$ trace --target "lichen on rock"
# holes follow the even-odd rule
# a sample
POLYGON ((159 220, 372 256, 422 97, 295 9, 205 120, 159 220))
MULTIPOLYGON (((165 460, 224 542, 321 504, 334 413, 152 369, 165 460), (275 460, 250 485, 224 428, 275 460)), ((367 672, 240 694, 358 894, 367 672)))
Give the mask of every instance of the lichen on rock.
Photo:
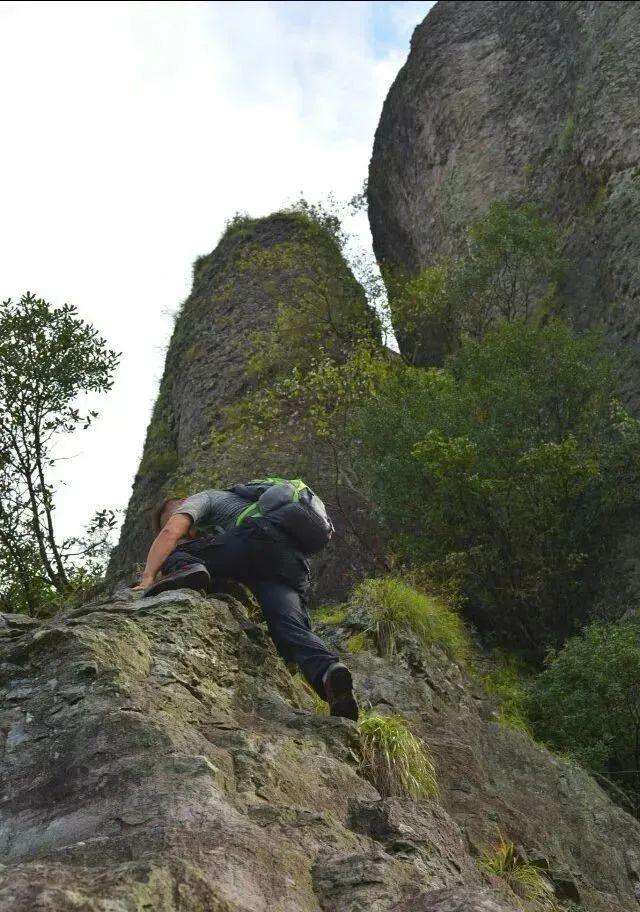
MULTIPOLYGON (((633 878, 624 853, 640 839, 638 823, 614 805, 585 772, 552 756, 524 735, 482 720, 488 711, 465 675, 442 653, 405 636, 392 660, 369 653, 350 657, 361 700, 378 711, 404 713, 435 755, 442 799, 382 798, 359 770, 359 736, 353 722, 319 715, 278 657, 264 630, 235 596, 221 594, 208 599, 184 590, 143 600, 126 590, 45 621, 21 623, 6 615, 0 625, 2 768, 0 903, 1 912, 78 912, 138 912, 144 908, 172 912, 244 912, 266 908, 281 912, 360 912, 365 909, 500 910, 517 906, 503 882, 483 874, 475 861, 500 830, 549 859, 549 866, 573 881, 584 909, 611 912, 633 908, 633 878)), ((322 628, 339 649, 362 619, 348 608, 340 623, 322 628)))

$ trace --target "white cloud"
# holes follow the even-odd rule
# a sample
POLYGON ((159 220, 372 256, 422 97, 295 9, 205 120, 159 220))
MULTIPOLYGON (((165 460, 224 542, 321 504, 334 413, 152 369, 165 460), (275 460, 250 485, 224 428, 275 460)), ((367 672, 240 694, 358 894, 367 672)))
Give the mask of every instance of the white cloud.
POLYGON ((383 97, 406 55, 411 16, 416 24, 432 4, 347 2, 311 3, 120 3, 0 3, 0 119, 4 137, 0 154, 0 294, 7 298, 30 288, 55 303, 72 302, 123 355, 114 390, 102 400, 100 421, 64 449, 77 457, 63 465, 67 486, 59 500, 59 520, 65 533, 75 532, 97 506, 126 506, 162 368, 171 322, 162 314, 174 310, 189 292, 191 261, 215 246, 227 218, 239 209, 263 215, 304 193, 311 198, 332 192, 345 198, 358 191, 364 180, 383 97), (394 26, 381 44, 373 31, 382 6, 394 26))

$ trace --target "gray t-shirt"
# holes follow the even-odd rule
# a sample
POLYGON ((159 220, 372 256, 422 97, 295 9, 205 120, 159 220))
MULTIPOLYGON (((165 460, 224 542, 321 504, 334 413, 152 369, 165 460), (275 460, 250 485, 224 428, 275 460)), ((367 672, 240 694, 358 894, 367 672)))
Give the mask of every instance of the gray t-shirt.
POLYGON ((191 516, 198 530, 206 533, 219 532, 220 528, 226 531, 234 527, 239 514, 250 505, 248 500, 228 491, 222 490, 206 490, 188 497, 173 513, 182 513, 191 516))

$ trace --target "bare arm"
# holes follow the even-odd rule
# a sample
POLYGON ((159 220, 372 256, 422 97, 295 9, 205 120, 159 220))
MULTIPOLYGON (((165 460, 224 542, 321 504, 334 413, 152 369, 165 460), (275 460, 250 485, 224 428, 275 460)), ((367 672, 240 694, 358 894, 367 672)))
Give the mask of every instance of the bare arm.
POLYGON ((184 513, 177 513, 172 515, 154 541, 149 551, 145 569, 141 580, 138 585, 132 588, 138 590, 147 588, 153 583, 160 568, 181 538, 186 535, 193 522, 192 517, 184 513))

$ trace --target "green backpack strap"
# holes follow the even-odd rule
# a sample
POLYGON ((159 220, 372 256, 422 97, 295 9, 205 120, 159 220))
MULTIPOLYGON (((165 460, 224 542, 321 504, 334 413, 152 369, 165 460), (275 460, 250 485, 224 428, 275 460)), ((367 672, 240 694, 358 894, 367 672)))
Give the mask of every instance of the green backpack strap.
POLYGON ((246 519, 255 516, 263 515, 258 502, 251 502, 237 517, 235 525, 238 526, 246 519))

